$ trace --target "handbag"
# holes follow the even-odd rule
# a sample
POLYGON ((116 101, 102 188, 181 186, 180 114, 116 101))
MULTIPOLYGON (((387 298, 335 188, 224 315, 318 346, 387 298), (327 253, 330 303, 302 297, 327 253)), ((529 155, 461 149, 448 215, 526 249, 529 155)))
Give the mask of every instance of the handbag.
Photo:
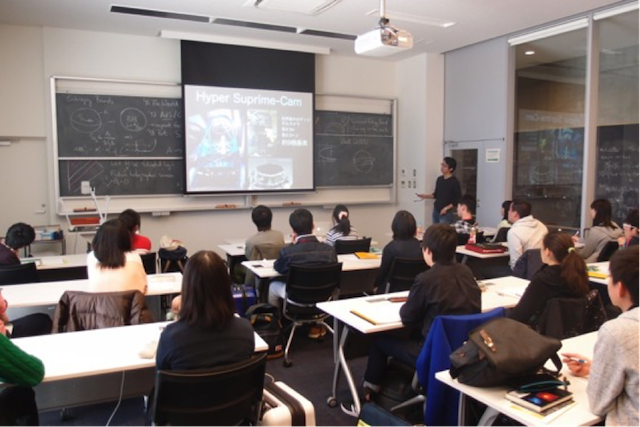
POLYGON ((452 378, 457 378, 460 383, 481 387, 487 387, 507 384, 520 376, 536 374, 551 357, 556 368, 555 377, 559 374, 562 364, 556 352, 563 346, 560 340, 541 335, 525 324, 509 318, 496 318, 472 330, 469 334, 469 340, 451 354, 450 359, 452 365, 450 372, 452 378))

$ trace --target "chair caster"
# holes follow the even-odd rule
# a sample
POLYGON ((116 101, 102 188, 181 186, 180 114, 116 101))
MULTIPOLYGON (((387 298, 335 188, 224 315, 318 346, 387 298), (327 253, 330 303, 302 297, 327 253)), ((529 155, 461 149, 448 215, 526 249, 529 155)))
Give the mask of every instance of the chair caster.
POLYGON ((286 359, 283 362, 283 366, 287 368, 291 367, 292 366, 292 362, 286 359))
POLYGON ((333 408, 337 407, 338 403, 336 398, 332 396, 328 398, 327 397, 327 402, 326 402, 329 407, 333 408))

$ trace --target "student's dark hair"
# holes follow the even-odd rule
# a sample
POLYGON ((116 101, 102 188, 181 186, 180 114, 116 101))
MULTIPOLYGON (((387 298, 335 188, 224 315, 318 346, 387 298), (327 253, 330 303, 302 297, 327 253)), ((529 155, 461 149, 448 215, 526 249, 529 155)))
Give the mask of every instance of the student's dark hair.
POLYGON ((624 223, 625 223, 637 229, 639 228, 639 213, 638 209, 632 209, 628 214, 624 221, 624 223))
POLYGON ((133 233, 134 229, 136 226, 139 228, 141 224, 141 218, 139 213, 132 209, 127 209, 120 213, 118 219, 121 220, 129 232, 133 233))
POLYGON ((521 219, 522 218, 531 215, 532 207, 530 203, 526 201, 517 199, 519 200, 514 200, 511 204, 510 209, 516 212, 517 212, 521 219))
POLYGON ((451 170, 451 172, 454 172, 457 167, 457 161, 452 157, 444 157, 443 161, 446 163, 451 170))
POLYGON ((460 205, 466 206, 467 210, 473 215, 475 215, 476 211, 476 200, 474 196, 468 194, 464 194, 457 203, 460 205))
POLYGON ((271 229, 272 219, 272 213, 271 209, 266 206, 262 205, 257 205, 252 211, 252 220, 256 226, 259 231, 266 231, 271 229))
POLYGON ((631 295, 634 307, 639 306, 639 246, 635 245, 618 251, 610 258, 609 268, 613 283, 621 283, 631 295))
POLYGON ((25 223, 20 222, 10 226, 6 233, 5 244, 11 248, 17 250, 29 245, 35 240, 35 231, 33 227, 25 223))
POLYGON ((595 210, 595 216, 593 220, 592 226, 602 226, 610 228, 615 228, 612 222, 612 208, 610 202, 606 199, 596 199, 591 203, 590 208, 595 210))
POLYGON ((434 224, 427 229, 423 237, 422 246, 423 250, 427 248, 431 251, 434 263, 449 264, 453 263, 455 259, 456 250, 458 239, 455 229, 448 224, 434 224))
POLYGON ((585 295, 589 290, 587 268, 585 261, 575 250, 574 243, 570 235, 562 232, 554 231, 548 233, 543 239, 543 248, 549 249, 556 260, 560 263, 561 273, 561 277, 569 289, 574 293, 580 295, 585 295))
POLYGON ((347 207, 343 204, 339 204, 335 206, 332 214, 332 218, 335 224, 330 231, 336 231, 341 232, 345 236, 349 235, 351 230, 351 226, 349 218, 349 212, 347 207))
POLYGON ((409 212, 405 210, 399 210, 395 215, 392 221, 391 226, 394 240, 407 240, 415 236, 417 229, 416 221, 413 215, 409 212))
POLYGON ((98 229, 93 239, 92 243, 94 254, 99 262, 101 268, 115 268, 124 267, 126 260, 125 253, 131 251, 131 236, 124 224, 120 219, 112 219, 102 224, 98 229))
POLYGON ((502 203, 502 208, 504 211, 503 220, 508 220, 508 212, 510 209, 510 207, 512 202, 511 200, 507 200, 502 203))
POLYGON ((313 217, 310 211, 303 208, 299 208, 290 214, 289 223, 294 232, 299 235, 311 234, 313 230, 313 217))
POLYGON ((179 315, 179 321, 183 321, 191 326, 218 329, 226 325, 233 318, 235 311, 235 307, 231 290, 231 281, 226 264, 215 252, 204 250, 196 253, 187 261, 182 281, 182 300, 179 315))

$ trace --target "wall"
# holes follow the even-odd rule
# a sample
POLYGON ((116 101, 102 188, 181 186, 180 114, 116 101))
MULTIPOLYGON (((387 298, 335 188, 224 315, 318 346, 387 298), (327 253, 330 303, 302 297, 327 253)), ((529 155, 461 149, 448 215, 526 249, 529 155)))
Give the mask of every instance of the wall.
MULTIPOLYGON (((51 105, 49 82, 51 75, 170 82, 178 82, 180 77, 179 41, 165 39, 49 28, 39 29, 0 26, 0 53, 7 52, 9 44, 14 45, 35 63, 41 62, 40 73, 36 78, 30 73, 22 73, 9 62, 0 85, 2 93, 9 88, 19 93, 24 90, 30 93, 32 87, 38 88, 36 96, 14 113, 20 118, 25 112, 42 109, 46 122, 46 132, 37 132, 47 140, 29 146, 19 152, 6 151, 8 162, 29 164, 25 157, 41 162, 45 159, 46 167, 29 168, 28 175, 31 186, 46 189, 47 204, 53 207, 54 197, 52 150, 51 105)), ((403 93, 412 92, 411 98, 406 100, 397 94, 398 68, 403 74, 411 64, 397 66, 390 62, 367 59, 319 56, 317 62, 317 93, 399 99, 399 122, 406 123, 405 115, 412 111, 424 111, 425 83, 418 84, 412 90, 405 88, 403 93)), ((228 238, 243 238, 254 231, 249 209, 223 211, 181 212, 159 217, 143 215, 142 233, 150 237, 155 248, 163 234, 182 239, 191 254, 204 247, 214 249, 228 238)), ((382 245, 389 241, 390 223, 397 207, 391 204, 355 206, 351 209, 353 221, 360 234, 371 236, 382 245)), ((40 207, 42 201, 30 193, 32 187, 23 184, 21 179, 15 179, 11 189, 5 182, 1 188, 10 205, 20 205, 40 207)), ((274 227, 289 234, 288 218, 291 208, 274 209, 274 227)), ((5 230, 10 224, 25 218, 18 210, 6 209, 0 212, 0 230, 5 230)), ((53 209, 48 209, 45 214, 35 214, 38 218, 28 220, 34 224, 55 223, 66 225, 66 219, 56 216, 53 209)), ((400 145, 408 144, 420 147, 425 135, 413 136, 414 128, 401 131, 400 145)), ((310 208, 317 222, 329 222, 332 205, 310 208)), ((74 235, 68 235, 68 252, 82 252, 85 247, 81 237, 76 244, 74 235)), ((19 132, 28 135, 28 127, 23 126, 19 132)), ((423 160, 427 154, 419 150, 418 154, 423 160)), ((0 121, 0 136, 5 126, 0 121)))

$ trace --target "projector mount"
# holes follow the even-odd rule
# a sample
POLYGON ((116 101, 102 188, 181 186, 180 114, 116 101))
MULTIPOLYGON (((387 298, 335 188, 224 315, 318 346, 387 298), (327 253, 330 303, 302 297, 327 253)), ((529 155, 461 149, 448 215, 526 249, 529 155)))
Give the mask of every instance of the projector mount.
POLYGON ((390 24, 389 20, 386 16, 386 0, 380 0, 380 6, 379 10, 380 14, 380 18, 378 22, 381 33, 383 37, 387 39, 385 41, 391 44, 397 42, 398 33, 399 29, 390 24))

